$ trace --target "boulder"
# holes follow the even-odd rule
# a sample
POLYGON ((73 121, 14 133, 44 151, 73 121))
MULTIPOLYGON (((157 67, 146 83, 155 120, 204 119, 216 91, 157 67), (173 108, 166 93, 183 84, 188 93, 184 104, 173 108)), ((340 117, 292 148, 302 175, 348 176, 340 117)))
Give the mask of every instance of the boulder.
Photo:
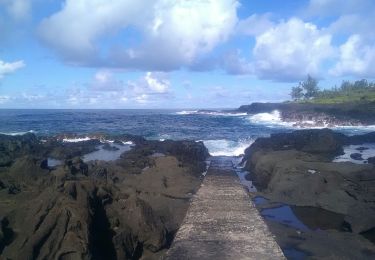
POLYGON ((371 164, 375 164, 375 157, 371 157, 367 159, 368 163, 371 164))
POLYGON ((365 159, 362 158, 362 154, 360 153, 352 153, 351 155, 350 153, 350 157, 354 160, 362 161, 365 159))

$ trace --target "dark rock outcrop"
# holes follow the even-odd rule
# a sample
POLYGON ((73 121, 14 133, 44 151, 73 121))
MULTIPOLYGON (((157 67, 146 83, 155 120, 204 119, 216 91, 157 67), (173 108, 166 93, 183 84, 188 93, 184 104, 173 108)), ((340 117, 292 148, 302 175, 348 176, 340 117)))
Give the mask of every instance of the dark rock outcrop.
POLYGON ((350 153, 350 156, 353 160, 357 160, 362 161, 363 160, 362 155, 361 153, 352 153, 351 155, 350 153))
POLYGON ((244 105, 237 109, 236 112, 245 112, 249 114, 265 113, 269 113, 275 110, 281 111, 282 120, 288 122, 295 122, 298 127, 311 126, 311 123, 305 123, 308 121, 314 121, 313 125, 318 126, 343 125, 370 125, 375 124, 375 102, 371 102, 334 104, 324 104, 302 103, 290 103, 287 102, 283 103, 253 103, 250 105, 244 105))
POLYGON ((370 158, 369 157, 367 161, 369 162, 367 163, 374 164, 375 164, 375 157, 371 157, 370 158))
POLYGON ((96 140, 74 143, 65 143, 51 138, 46 142, 40 142, 38 138, 33 135, 14 137, 0 136, 0 151, 10 157, 10 163, 3 164, 0 168, 0 257, 6 259, 133 259, 160 258, 169 246, 186 212, 190 197, 199 187, 201 181, 199 169, 208 155, 207 150, 202 143, 183 141, 177 142, 171 141, 163 142, 147 141, 142 138, 134 138, 135 147, 116 161, 111 162, 99 161, 83 162, 80 157, 86 152, 91 152, 101 143, 96 140), (62 165, 50 168, 46 158, 51 155, 65 160, 62 165), (153 157, 153 153, 164 153, 162 157, 153 157))
MULTIPOLYGON (((273 135, 269 138, 262 138, 257 140, 246 151, 244 158, 245 168, 251 172, 247 178, 253 180, 261 195, 275 202, 279 202, 300 207, 307 207, 325 210, 343 216, 346 232, 352 232, 357 244, 361 234, 375 227, 375 210, 374 206, 375 196, 375 184, 374 180, 375 172, 374 164, 355 164, 350 162, 332 163, 333 157, 341 153, 344 145, 355 143, 360 144, 369 141, 373 134, 352 137, 348 137, 323 128, 323 130, 303 130, 290 133, 273 135)), ((338 233, 333 236, 345 236, 338 233)), ((375 253, 375 247, 372 252, 375 253)))

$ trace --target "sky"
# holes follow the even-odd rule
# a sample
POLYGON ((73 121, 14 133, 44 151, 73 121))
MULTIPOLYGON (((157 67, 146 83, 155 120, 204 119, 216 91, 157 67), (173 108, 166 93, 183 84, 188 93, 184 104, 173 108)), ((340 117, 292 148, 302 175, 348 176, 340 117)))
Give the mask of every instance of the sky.
POLYGON ((306 78, 308 74, 318 79, 320 88, 329 88, 339 84, 344 80, 375 79, 375 1, 369 0, 148 0, 0 0, 0 108, 97 108, 233 108, 253 102, 275 102, 289 99, 290 89, 306 78))

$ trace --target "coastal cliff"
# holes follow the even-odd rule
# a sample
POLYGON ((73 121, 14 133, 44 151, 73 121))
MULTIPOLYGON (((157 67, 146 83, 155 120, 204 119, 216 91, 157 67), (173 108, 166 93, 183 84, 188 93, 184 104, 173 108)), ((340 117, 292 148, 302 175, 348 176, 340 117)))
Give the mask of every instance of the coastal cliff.
POLYGON ((347 126, 354 125, 375 125, 375 102, 368 102, 329 104, 301 103, 286 102, 284 103, 254 103, 247 105, 240 106, 235 112, 252 114, 265 113, 270 113, 276 110, 280 112, 282 120, 286 122, 294 122, 296 126, 308 127, 311 126, 327 126, 325 127, 345 125, 347 126))

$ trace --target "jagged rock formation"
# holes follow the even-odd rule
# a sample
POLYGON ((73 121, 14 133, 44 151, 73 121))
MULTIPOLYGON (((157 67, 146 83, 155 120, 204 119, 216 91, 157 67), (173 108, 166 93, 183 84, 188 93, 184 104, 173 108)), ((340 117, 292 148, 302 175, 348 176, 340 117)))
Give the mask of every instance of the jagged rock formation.
POLYGON ((189 199, 198 188, 201 181, 201 173, 205 168, 205 160, 208 155, 207 149, 200 143, 184 141, 157 142, 134 138, 136 146, 117 160, 112 162, 94 161, 85 163, 79 158, 85 153, 96 149, 98 141, 91 141, 67 144, 51 139, 43 143, 33 135, 16 137, 0 136, 0 152, 6 155, 6 159, 0 168, 0 217, 1 221, 0 244, 0 253, 2 258, 17 259, 138 259, 157 258, 162 256, 169 245, 183 218, 189 203, 189 199), (45 161, 49 154, 63 161, 63 165, 49 168, 45 161))

